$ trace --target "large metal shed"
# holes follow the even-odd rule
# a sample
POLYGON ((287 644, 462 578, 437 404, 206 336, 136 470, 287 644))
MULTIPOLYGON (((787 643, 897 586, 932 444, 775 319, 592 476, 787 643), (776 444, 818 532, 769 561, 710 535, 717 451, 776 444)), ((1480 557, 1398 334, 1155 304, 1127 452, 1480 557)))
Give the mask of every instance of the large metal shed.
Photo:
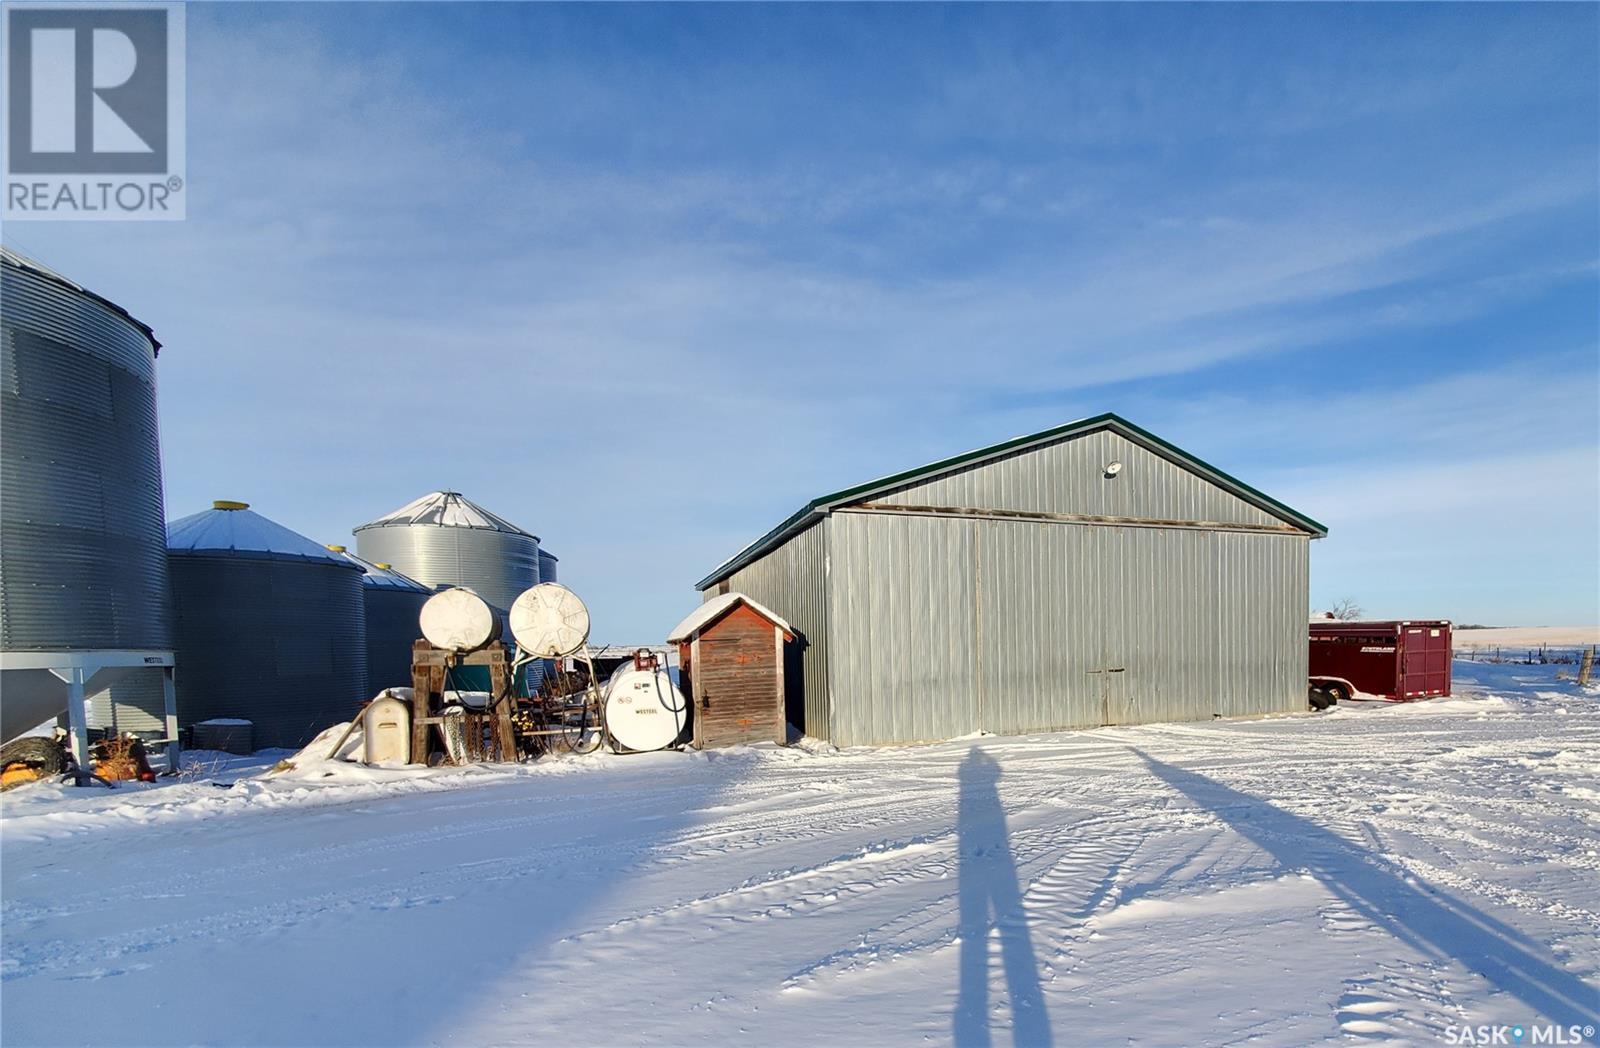
POLYGON ((978 731, 1004 733, 1257 715, 1307 708, 1308 540, 1326 535, 1323 525, 1114 414, 1105 413, 817 498, 697 583, 706 600, 729 591, 744 592, 786 618, 802 636, 796 665, 787 669, 790 719, 809 734, 845 746, 948 739, 978 731))

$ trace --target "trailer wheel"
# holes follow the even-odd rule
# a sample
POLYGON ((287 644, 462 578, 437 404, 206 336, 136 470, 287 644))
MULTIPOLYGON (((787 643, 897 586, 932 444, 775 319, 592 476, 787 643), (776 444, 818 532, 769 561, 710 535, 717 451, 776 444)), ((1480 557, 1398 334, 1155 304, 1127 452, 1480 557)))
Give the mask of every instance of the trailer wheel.
POLYGON ((1327 694, 1320 685, 1311 685, 1308 690, 1308 704, 1311 710, 1319 712, 1326 709, 1331 704, 1327 694))

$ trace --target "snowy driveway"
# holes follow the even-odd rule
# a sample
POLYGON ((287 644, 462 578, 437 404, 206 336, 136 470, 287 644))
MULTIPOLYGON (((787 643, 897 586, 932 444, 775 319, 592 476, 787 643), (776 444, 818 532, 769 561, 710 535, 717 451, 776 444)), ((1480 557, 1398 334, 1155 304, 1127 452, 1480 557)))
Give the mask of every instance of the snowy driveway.
POLYGON ((193 785, 65 798, 29 789, 6 800, 0 834, 4 905, 0 1037, 4 1043, 441 1044, 1013 1044, 1299 1044, 1373 1037, 1435 1044, 1463 1025, 1594 1024, 1600 1004, 1600 700, 1560 690, 1546 668, 1457 667, 1467 699, 1271 720, 1120 729, 840 754, 781 751, 630 757, 416 778, 193 785))

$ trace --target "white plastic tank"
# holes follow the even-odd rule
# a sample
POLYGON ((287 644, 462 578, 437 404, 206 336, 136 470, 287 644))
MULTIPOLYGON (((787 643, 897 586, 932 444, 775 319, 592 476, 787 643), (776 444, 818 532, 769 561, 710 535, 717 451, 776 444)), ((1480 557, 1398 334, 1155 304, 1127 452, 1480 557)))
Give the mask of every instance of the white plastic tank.
POLYGON ((673 683, 666 667, 638 668, 634 663, 626 663, 613 673, 607 684, 604 696, 607 728, 614 741, 627 750, 641 752, 660 750, 678 742, 687 724, 687 701, 673 683))
POLYGON ((590 618, 586 607, 580 598, 569 589, 556 583, 542 583, 526 590, 514 600, 509 615, 511 633, 524 653, 540 658, 557 658, 577 652, 587 641, 590 629, 590 618))
POLYGON ((473 651, 498 639, 500 632, 500 617, 485 600, 468 588, 456 587, 441 591, 427 600, 419 614, 419 624, 424 637, 437 648, 456 651, 473 651))
POLYGON ((369 764, 393 763, 406 764, 410 762, 411 748, 411 712, 409 703, 387 692, 369 704, 363 715, 364 760, 369 764))

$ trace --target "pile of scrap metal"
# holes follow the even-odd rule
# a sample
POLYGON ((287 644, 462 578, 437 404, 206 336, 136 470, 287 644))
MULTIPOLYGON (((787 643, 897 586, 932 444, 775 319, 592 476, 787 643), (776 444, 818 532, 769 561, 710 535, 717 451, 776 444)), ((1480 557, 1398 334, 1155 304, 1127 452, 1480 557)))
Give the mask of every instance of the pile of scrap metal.
POLYGON ((95 781, 111 788, 115 781, 136 780, 146 782, 155 782, 156 775, 149 764, 143 742, 131 733, 98 741, 89 750, 93 770, 86 771, 79 768, 68 745, 68 733, 58 727, 51 736, 26 736, 13 740, 0 749, 0 790, 8 790, 29 783, 58 777, 84 781, 95 781))

